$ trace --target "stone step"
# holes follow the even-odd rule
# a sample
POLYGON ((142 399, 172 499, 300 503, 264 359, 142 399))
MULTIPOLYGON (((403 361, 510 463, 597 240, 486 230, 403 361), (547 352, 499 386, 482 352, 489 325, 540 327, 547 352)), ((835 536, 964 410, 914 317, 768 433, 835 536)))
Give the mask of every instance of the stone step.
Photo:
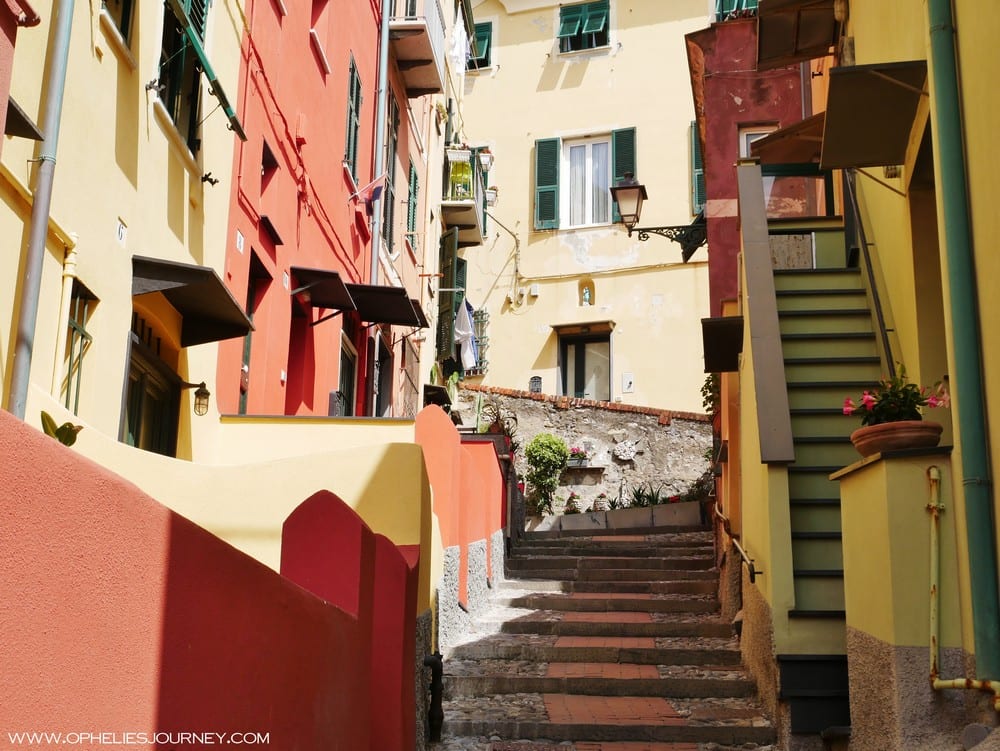
POLYGON ((531 693, 570 694, 601 696, 658 696, 682 698, 737 697, 753 696, 755 684, 743 671, 732 666, 646 665, 593 663, 531 663, 520 661, 488 660, 482 661, 450 660, 445 662, 444 695, 445 700, 474 696, 531 693))
POLYGON ((715 563, 714 554, 670 557, 659 556, 641 558, 561 555, 550 555, 527 557, 513 557, 507 560, 507 569, 511 571, 525 571, 543 569, 575 568, 579 570, 612 569, 652 570, 675 569, 701 569, 712 568, 715 563))
POLYGON ((566 530, 558 529, 534 530, 525 532, 525 540, 573 538, 590 538, 603 540, 616 537, 628 537, 658 535, 673 536, 682 536, 692 534, 712 534, 703 526, 671 526, 616 528, 601 529, 597 535, 593 529, 566 530))
POLYGON ((718 602, 713 595, 654 595, 610 593, 535 593, 509 598, 497 597, 497 604, 505 607, 582 612, 692 612, 706 613, 715 612, 718 608, 718 602))
MULTIPOLYGON (((690 544, 664 544, 660 545, 634 544, 629 548, 627 542, 620 545, 600 544, 587 545, 571 544, 542 544, 534 543, 517 545, 513 551, 512 558, 527 558, 541 556, 571 556, 626 557, 632 558, 641 557, 660 557, 702 555, 712 555, 714 550, 712 544, 699 542, 690 544)), ((572 540, 552 541, 552 543, 566 543, 572 540)))
POLYGON ((615 593, 656 594, 713 594, 717 592, 717 584, 711 579, 702 579, 663 581, 617 582, 612 586, 605 582, 597 581, 564 581, 541 579, 536 580, 526 579, 508 579, 495 585, 498 590, 526 590, 536 592, 559 593, 598 593, 607 592, 613 588, 615 593))
POLYGON ((507 695, 500 702, 493 695, 446 702, 444 731, 450 735, 477 736, 575 742, 578 749, 580 742, 624 741, 713 743, 735 745, 772 742, 775 738, 774 730, 757 702, 746 698, 680 699, 657 697, 620 697, 528 693, 507 695))
MULTIPOLYGON (((712 614, 682 613, 572 613, 564 611, 537 611, 528 615, 504 621, 500 626, 501 633, 565 636, 624 637, 689 637, 713 639, 730 639, 733 635, 733 626, 712 614)), ((721 644, 717 641, 710 641, 709 645, 715 647, 721 644)))
MULTIPOLYGON (((490 739, 483 737, 450 737, 442 740, 442 742, 433 746, 434 751, 704 751, 706 747, 696 743, 683 742, 677 743, 668 742, 586 741, 569 744, 565 743, 555 744, 546 740, 533 741, 529 740, 507 741, 490 739)), ((739 751, 752 751, 757 748, 763 751, 774 751, 772 746, 759 746, 755 744, 742 744, 739 751)))
POLYGON ((508 571, 508 577, 520 581, 533 579, 544 580, 554 580, 568 582, 663 582, 718 579, 718 571, 714 569, 594 569, 561 568, 557 569, 547 569, 508 571))
POLYGON ((495 634, 453 648, 445 660, 521 660, 534 662, 591 663, 623 663, 653 665, 665 664, 702 665, 741 665, 738 645, 733 638, 690 637, 550 636, 507 634, 495 634))

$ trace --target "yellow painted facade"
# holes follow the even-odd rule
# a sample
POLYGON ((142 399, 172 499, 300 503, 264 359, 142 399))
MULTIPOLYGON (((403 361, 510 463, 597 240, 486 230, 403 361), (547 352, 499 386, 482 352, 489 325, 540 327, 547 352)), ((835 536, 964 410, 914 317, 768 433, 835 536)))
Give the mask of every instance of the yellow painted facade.
POLYGON ((468 265, 467 295, 472 307, 488 310, 489 366, 481 381, 486 385, 528 390, 531 377, 541 378, 541 392, 696 412, 703 411, 699 390, 704 380, 700 319, 708 315, 707 251, 703 247, 684 265, 679 244, 654 235, 645 243, 610 221, 571 220, 568 212, 569 148, 610 139, 615 130, 635 128, 635 174, 649 194, 638 226, 685 225, 692 223, 690 129, 693 113, 682 35, 707 24, 707 7, 699 0, 676 3, 610 1, 607 44, 581 51, 559 52, 560 5, 553 2, 484 0, 474 5, 477 24, 492 23, 490 66, 467 74, 464 116, 467 132, 490 134, 487 144, 496 158, 488 181, 499 188, 497 204, 489 210, 485 244, 461 251, 468 265), (535 230, 535 142, 560 138, 560 229, 535 230), (566 330, 566 334, 610 334, 610 361, 597 366, 598 376, 578 385, 567 380, 574 352, 560 351, 560 334, 552 327, 594 323, 588 331, 566 330))

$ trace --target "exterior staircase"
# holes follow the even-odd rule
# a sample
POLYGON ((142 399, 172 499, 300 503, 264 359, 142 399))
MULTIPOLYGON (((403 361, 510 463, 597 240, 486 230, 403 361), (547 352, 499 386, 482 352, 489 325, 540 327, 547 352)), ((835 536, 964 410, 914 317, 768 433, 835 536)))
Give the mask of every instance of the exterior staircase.
POLYGON ((802 655, 778 655, 783 699, 790 703, 792 732, 811 733, 850 723, 846 657, 843 653, 845 615, 839 484, 827 476, 860 458, 849 441, 850 432, 859 426, 858 418, 843 416, 842 407, 845 396, 856 397, 880 378, 882 369, 866 295, 858 269, 775 270, 774 276, 796 462, 788 466, 789 504, 795 607, 788 612, 791 629, 799 628, 815 637, 810 641, 839 645, 829 653, 802 655))
POLYGON ((710 531, 660 528, 617 533, 552 537, 530 532, 508 561, 508 580, 494 590, 493 608, 477 622, 474 638, 454 648, 444 661, 444 733, 441 748, 483 751, 561 749, 588 751, 694 751, 710 743, 749 749, 774 742, 775 732, 755 699, 755 686, 740 665, 739 646, 731 625, 720 618, 716 598, 718 580, 710 531))

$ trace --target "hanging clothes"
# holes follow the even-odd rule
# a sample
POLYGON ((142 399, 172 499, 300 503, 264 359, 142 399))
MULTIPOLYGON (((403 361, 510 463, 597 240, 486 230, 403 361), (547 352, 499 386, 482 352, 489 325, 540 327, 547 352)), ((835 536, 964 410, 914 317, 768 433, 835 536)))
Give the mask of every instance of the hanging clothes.
POLYGON ((474 369, 478 364, 477 349, 474 336, 473 309, 468 301, 464 300, 456 314, 454 330, 455 334, 455 342, 459 345, 461 363, 463 370, 474 369))

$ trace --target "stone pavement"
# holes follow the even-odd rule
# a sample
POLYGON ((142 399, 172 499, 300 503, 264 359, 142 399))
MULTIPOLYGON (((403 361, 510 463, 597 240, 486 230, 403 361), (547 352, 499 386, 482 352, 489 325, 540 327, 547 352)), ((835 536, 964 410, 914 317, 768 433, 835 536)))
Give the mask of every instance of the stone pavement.
POLYGON ((662 529, 640 534, 556 538, 529 535, 507 563, 509 580, 493 590, 490 607, 475 623, 473 631, 445 657, 445 723, 442 743, 431 747, 437 751, 713 751, 725 749, 772 749, 775 733, 754 695, 754 685, 740 665, 739 647, 729 624, 721 621, 715 596, 718 581, 710 532, 662 529))

